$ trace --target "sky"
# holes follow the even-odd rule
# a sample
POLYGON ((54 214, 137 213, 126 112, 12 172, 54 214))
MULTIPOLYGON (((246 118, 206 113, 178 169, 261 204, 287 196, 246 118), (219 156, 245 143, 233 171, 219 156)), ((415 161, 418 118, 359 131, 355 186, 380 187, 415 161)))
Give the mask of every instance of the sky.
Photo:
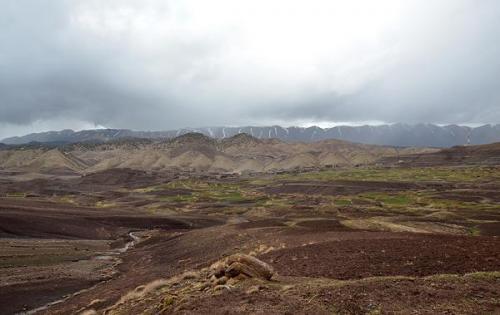
POLYGON ((2 0, 0 4, 0 138, 33 132, 59 129, 122 128, 141 130, 168 130, 185 127, 259 125, 315 125, 406 123, 467 124, 500 123, 500 0, 448 0, 432 1, 410 0, 307 0, 211 0, 2 0))

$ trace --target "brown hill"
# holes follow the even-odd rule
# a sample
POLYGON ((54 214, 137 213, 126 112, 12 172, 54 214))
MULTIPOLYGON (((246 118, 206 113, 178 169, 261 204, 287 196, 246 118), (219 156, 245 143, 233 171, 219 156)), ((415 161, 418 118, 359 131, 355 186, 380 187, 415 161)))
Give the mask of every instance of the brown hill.
POLYGON ((258 139, 243 133, 220 141, 201 134, 191 133, 170 140, 146 141, 133 139, 97 144, 82 143, 56 148, 25 147, 0 150, 0 169, 55 174, 86 173, 107 170, 113 168, 127 168, 139 170, 171 170, 176 169, 221 172, 260 172, 308 167, 337 166, 348 166, 372 163, 382 158, 403 155, 416 152, 433 152, 433 149, 400 148, 350 143, 338 140, 327 140, 311 143, 288 143, 273 139, 258 139))
POLYGON ((38 173, 48 173, 60 175, 70 175, 78 174, 84 170, 89 166, 84 161, 72 155, 71 152, 63 152, 57 149, 12 149, 0 151, 0 169, 17 170, 38 173))

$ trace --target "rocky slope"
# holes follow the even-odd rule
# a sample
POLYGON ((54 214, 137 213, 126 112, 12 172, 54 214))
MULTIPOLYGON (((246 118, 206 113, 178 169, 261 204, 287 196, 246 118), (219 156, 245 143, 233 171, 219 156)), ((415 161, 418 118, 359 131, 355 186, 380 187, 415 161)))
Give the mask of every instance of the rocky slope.
POLYGON ((350 166, 375 162, 383 157, 399 156, 413 153, 432 152, 436 149, 403 148, 358 144, 337 140, 327 140, 309 143, 288 143, 275 139, 258 139, 246 134, 239 134, 229 138, 219 139, 211 138, 199 133, 190 133, 169 140, 133 139, 113 141, 104 143, 77 143, 66 145, 42 145, 38 144, 18 146, 0 149, 0 170, 56 174, 82 174, 116 168, 126 168, 151 171, 172 170, 178 169, 185 170, 221 172, 259 172, 330 166, 350 166))
POLYGON ((8 138, 0 141, 7 144, 21 144, 33 142, 54 143, 72 143, 89 141, 98 142, 103 142, 127 138, 143 138, 148 139, 171 138, 188 133, 197 132, 213 138, 221 139, 228 138, 241 133, 246 133, 260 139, 268 139, 275 138, 290 142, 311 142, 330 139, 335 139, 368 144, 404 146, 448 147, 457 145, 474 144, 485 144, 500 141, 500 125, 486 125, 475 128, 455 125, 441 126, 426 124, 409 125, 405 124, 391 124, 393 125, 369 126, 339 126, 331 128, 309 127, 310 128, 292 127, 284 128, 279 126, 259 127, 221 127, 191 128, 168 131, 151 132, 145 131, 135 131, 123 129, 111 129, 87 130, 76 132, 71 130, 55 131, 32 134, 20 137, 8 138))

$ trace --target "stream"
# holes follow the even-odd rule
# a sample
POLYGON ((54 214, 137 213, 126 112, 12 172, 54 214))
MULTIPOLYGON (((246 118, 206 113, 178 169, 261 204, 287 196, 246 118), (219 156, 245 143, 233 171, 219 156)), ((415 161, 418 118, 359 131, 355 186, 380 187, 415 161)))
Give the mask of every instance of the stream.
MULTIPOLYGON (((89 260, 95 259, 110 260, 119 255, 126 252, 142 239, 138 236, 133 233, 135 232, 129 232, 128 234, 130 241, 126 243, 123 247, 116 249, 111 250, 107 255, 100 255, 91 257, 89 260)), ((35 314, 38 312, 46 310, 50 307, 64 302, 72 297, 79 295, 92 289, 100 283, 99 281, 98 283, 91 287, 84 289, 78 291, 72 294, 70 294, 62 298, 48 303, 44 305, 31 310, 22 312, 16 313, 16 315, 30 315, 35 314)))

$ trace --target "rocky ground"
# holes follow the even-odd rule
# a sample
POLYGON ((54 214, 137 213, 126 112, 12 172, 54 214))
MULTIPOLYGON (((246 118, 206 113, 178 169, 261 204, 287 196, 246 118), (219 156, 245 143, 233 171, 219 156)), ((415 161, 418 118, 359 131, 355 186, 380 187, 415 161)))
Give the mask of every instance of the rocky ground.
POLYGON ((0 209, 0 314, 35 311, 41 314, 107 314, 234 313, 395 314, 491 314, 500 313, 500 169, 496 167, 466 166, 413 168, 406 165, 398 168, 369 167, 225 177, 215 175, 187 177, 174 174, 115 169, 82 177, 51 177, 26 180, 23 174, 11 174, 2 178, 0 209))

